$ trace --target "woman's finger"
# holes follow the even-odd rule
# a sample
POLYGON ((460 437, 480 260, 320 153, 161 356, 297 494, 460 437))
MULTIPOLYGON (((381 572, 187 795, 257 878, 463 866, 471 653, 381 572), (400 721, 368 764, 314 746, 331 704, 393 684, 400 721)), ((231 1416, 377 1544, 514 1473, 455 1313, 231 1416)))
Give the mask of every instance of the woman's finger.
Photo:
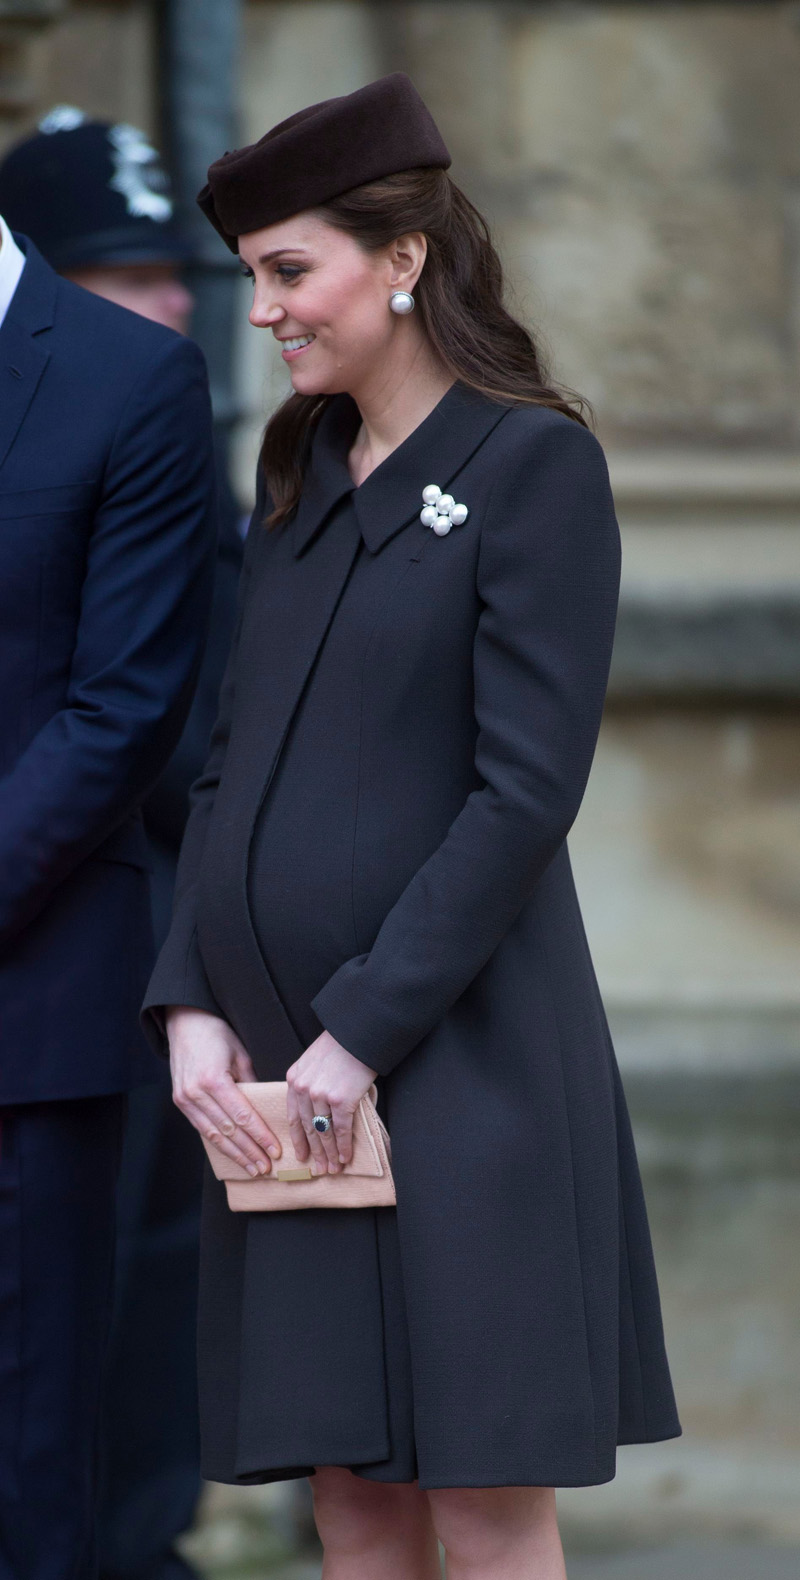
POLYGON ((330 1172, 335 1173, 340 1171, 339 1153, 334 1129, 329 1101, 324 1095, 311 1093, 310 1098, 312 1113, 312 1122, 318 1116, 324 1116, 331 1120, 330 1128, 326 1131, 315 1131, 322 1145, 330 1172))
POLYGON ((175 1096, 177 1104, 188 1115, 187 1103, 203 1116, 202 1131, 210 1139, 209 1126, 218 1131, 223 1139, 234 1140, 239 1153, 249 1162, 254 1162, 261 1173, 268 1172, 270 1157, 280 1156, 280 1145, 258 1115, 260 1140, 252 1133, 249 1122, 252 1109, 237 1091, 235 1084, 221 1079, 205 1086, 176 1087, 175 1096), (269 1157, 265 1153, 263 1141, 269 1146, 269 1157))
POLYGON ((184 1115, 205 1139, 209 1141, 228 1157, 244 1169, 254 1178, 269 1172, 269 1160, 262 1157, 260 1165, 252 1158, 246 1155, 233 1137, 226 1137, 214 1120, 197 1105, 186 1099, 180 1101, 176 1098, 176 1104, 184 1115))
POLYGON ((354 1111, 341 1105, 333 1104, 332 1109, 333 1129, 332 1134, 339 1162, 343 1166, 351 1162, 353 1154, 353 1137, 354 1111))
POLYGON ((195 1105, 211 1124, 218 1129, 223 1139, 234 1143, 248 1161, 256 1164, 260 1173, 268 1172, 270 1167, 270 1158, 264 1154, 263 1149, 248 1132, 246 1127, 237 1125, 230 1113, 211 1097, 209 1093, 203 1092, 196 1097, 195 1105))
POLYGON ((199 1092, 191 1097, 184 1093, 181 1102, 176 1098, 179 1107, 206 1139, 210 1141, 228 1156, 239 1162, 250 1171, 252 1166, 256 1173, 267 1174, 271 1166, 269 1160, 244 1132, 239 1131, 225 1111, 206 1094, 199 1092))
POLYGON ((298 1112, 296 1095, 290 1084, 287 1089, 287 1117, 296 1158, 300 1163, 304 1163, 310 1156, 310 1146, 298 1112))
POLYGON ((275 1158, 279 1157, 281 1150, 279 1141, 253 1105, 237 1085, 230 1074, 225 1074, 214 1085, 206 1089, 208 1093, 224 1110, 237 1128, 246 1133, 259 1151, 275 1158))
POLYGON ((310 1151, 318 1171, 325 1174, 329 1168, 326 1153, 322 1145, 322 1138, 313 1128, 313 1109, 309 1092, 302 1087, 295 1089, 298 1115, 306 1135, 310 1151))

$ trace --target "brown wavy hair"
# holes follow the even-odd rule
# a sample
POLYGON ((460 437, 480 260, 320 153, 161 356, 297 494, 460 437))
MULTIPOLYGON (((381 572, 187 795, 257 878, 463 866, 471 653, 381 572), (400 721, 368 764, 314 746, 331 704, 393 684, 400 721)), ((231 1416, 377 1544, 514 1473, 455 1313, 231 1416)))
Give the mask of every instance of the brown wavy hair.
MULTIPOLYGON (((427 256, 414 292, 418 313, 436 355, 455 380, 496 402, 550 407, 587 426, 588 402, 551 383, 532 335, 509 312, 503 302, 503 269, 486 221, 444 170, 425 168, 405 171, 348 191, 315 212, 334 227, 351 236, 368 251, 379 251, 404 234, 423 231, 427 240, 427 256)), ((267 524, 278 525, 292 513, 299 499, 313 431, 332 396, 291 394, 268 421, 259 458, 274 507, 267 524)))

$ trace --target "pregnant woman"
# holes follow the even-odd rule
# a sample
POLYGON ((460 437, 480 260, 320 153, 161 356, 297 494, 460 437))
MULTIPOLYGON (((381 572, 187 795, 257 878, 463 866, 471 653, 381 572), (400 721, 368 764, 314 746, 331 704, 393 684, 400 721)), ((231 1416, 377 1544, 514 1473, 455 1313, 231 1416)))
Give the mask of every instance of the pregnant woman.
POLYGON ((619 541, 604 459, 578 408, 547 383, 531 336, 502 306, 502 271, 482 218, 448 176, 449 153, 410 80, 398 74, 302 112, 212 166, 199 202, 255 284, 250 322, 279 340, 294 390, 266 428, 243 577, 239 622, 214 735, 183 848, 173 924, 148 991, 146 1020, 155 1041, 169 1041, 176 1101, 201 1133, 256 1176, 275 1167, 276 1141, 237 1083, 287 1080, 294 1152, 317 1172, 339 1173, 350 1157, 353 1112, 374 1081, 392 1144, 398 1207, 231 1213, 222 1183, 207 1178, 199 1350, 205 1476, 239 1485, 311 1475, 326 1580, 435 1580, 441 1540, 451 1580, 558 1580, 565 1575, 552 1488, 613 1478, 616 1446, 677 1435, 647 1223, 623 1095, 583 930, 565 840, 584 794, 603 706, 618 594, 619 541))

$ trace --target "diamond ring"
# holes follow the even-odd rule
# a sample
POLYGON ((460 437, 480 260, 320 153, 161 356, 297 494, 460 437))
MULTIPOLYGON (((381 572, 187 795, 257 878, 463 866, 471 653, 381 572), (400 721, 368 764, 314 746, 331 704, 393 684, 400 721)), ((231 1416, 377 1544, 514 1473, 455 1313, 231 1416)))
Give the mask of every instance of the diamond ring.
POLYGON ((314 1114, 312 1121, 313 1127, 316 1132, 320 1134, 326 1134, 330 1131, 332 1124, 332 1118, 328 1115, 314 1114))

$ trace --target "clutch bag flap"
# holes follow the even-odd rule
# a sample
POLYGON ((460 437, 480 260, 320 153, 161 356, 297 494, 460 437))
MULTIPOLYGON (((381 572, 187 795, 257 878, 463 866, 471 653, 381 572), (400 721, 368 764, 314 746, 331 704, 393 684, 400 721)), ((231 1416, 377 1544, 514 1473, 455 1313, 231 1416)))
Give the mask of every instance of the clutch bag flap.
POLYGON ((310 1161, 296 1158, 287 1117, 287 1082, 240 1082, 241 1090, 279 1140, 282 1150, 280 1159, 273 1160, 270 1173, 253 1179, 244 1168, 203 1137, 203 1143, 216 1178, 225 1182, 229 1207, 234 1211, 296 1210, 300 1208, 353 1207, 395 1205, 396 1198, 390 1163, 390 1141, 374 1104, 375 1087, 360 1101, 353 1118, 353 1159, 336 1174, 312 1175, 310 1161))

